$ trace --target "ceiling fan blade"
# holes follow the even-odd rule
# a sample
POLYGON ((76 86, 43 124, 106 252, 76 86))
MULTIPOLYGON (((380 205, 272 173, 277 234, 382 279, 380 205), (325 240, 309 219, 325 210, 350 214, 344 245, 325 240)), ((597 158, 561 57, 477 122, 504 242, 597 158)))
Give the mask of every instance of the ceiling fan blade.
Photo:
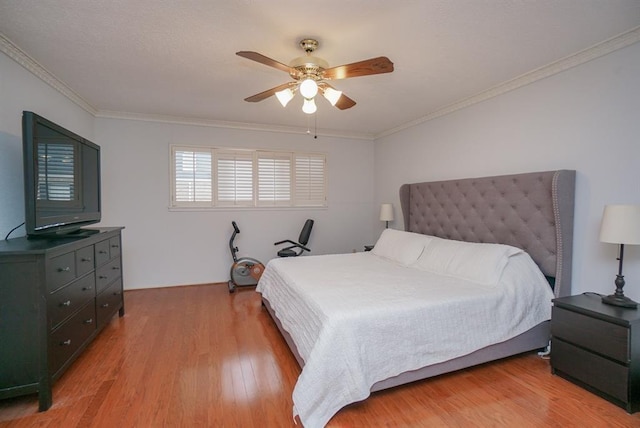
POLYGON ((288 88, 296 84, 293 82, 287 82, 287 83, 280 85, 249 97, 245 98, 245 101, 250 102, 258 102, 263 100, 269 97, 274 95, 275 93, 288 88))
POLYGON ((251 51, 241 51, 236 53, 236 55, 255 61, 260 63, 280 70, 285 72, 290 73, 291 67, 263 55, 259 53, 251 51))
POLYGON ((335 105, 335 107, 336 107, 341 110, 345 110, 350 108, 356 105, 356 102, 352 99, 347 96, 343 93, 335 105))
POLYGON ((373 58, 366 60, 349 64, 333 67, 323 71, 323 78, 332 80, 350 78, 391 72, 394 70, 393 63, 386 57, 382 56, 382 57, 373 58))

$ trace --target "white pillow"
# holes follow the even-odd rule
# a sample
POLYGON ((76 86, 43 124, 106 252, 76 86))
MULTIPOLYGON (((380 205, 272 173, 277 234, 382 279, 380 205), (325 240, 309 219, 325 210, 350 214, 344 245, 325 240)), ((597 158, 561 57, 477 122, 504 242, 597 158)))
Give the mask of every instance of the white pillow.
POLYGON ((406 266, 415 262, 419 258, 428 242, 432 237, 420 234, 392 229, 385 229, 382 233, 371 252, 376 255, 396 262, 406 266))
POLYGON ((444 239, 433 237, 419 258, 412 266, 416 268, 439 274, 456 277, 484 285, 495 286, 499 280, 510 256, 522 252, 522 250, 511 246, 499 244, 475 243, 444 239))

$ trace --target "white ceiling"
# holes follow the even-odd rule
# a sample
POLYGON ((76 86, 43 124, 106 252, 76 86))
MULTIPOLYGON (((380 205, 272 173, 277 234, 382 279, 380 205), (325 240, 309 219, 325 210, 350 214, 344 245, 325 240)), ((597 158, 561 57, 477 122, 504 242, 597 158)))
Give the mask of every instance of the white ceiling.
MULTIPOLYGON (((234 55, 239 50, 252 50, 284 63, 303 54, 297 42, 311 36, 321 42, 316 54, 334 66, 385 55, 395 64, 394 73, 334 81, 332 85, 354 99, 358 105, 343 112, 318 99, 317 127, 319 132, 368 137, 379 136, 481 98, 482 91, 497 92, 521 83, 591 58, 574 54, 632 30, 621 38, 626 44, 640 41, 640 0, 324 0, 313 3, 275 0, 0 0, 0 33, 78 95, 97 116, 159 117, 216 123, 237 122, 252 127, 307 129, 309 117, 300 111, 302 101, 298 95, 285 109, 272 97, 259 103, 245 103, 244 98, 290 80, 286 73, 234 55)), ((602 52, 621 45, 609 43, 602 52)))

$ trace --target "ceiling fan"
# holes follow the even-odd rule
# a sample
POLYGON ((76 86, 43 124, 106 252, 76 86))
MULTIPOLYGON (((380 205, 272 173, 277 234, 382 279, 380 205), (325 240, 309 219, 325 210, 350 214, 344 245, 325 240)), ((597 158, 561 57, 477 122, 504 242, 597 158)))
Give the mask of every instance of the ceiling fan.
POLYGON ((339 109, 344 110, 352 107, 357 103, 341 92, 332 87, 328 82, 334 80, 393 72, 393 64, 388 58, 383 56, 330 68, 326 60, 312 55, 318 47, 318 41, 314 39, 304 39, 299 42, 300 47, 305 51, 306 55, 292 60, 289 65, 284 64, 253 51, 241 51, 236 53, 237 55, 286 72, 290 75, 293 80, 249 97, 244 101, 253 102, 259 102, 275 94, 283 107, 294 97, 296 91, 300 92, 304 99, 303 111, 308 114, 315 113, 317 108, 315 104, 314 98, 319 91, 333 105, 339 109))

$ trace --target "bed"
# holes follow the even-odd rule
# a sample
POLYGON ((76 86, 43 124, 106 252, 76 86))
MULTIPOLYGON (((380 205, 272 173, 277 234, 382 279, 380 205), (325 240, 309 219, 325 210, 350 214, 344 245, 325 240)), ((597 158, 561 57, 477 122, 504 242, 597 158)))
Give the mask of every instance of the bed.
POLYGON ((370 253, 300 257, 293 259, 274 259, 268 264, 257 287, 265 306, 303 369, 293 391, 294 413, 305 427, 324 426, 336 412, 346 405, 364 399, 372 392, 529 351, 543 348, 548 345, 551 298, 570 294, 575 171, 560 170, 500 176, 401 185, 400 196, 405 232, 385 230, 370 253))

